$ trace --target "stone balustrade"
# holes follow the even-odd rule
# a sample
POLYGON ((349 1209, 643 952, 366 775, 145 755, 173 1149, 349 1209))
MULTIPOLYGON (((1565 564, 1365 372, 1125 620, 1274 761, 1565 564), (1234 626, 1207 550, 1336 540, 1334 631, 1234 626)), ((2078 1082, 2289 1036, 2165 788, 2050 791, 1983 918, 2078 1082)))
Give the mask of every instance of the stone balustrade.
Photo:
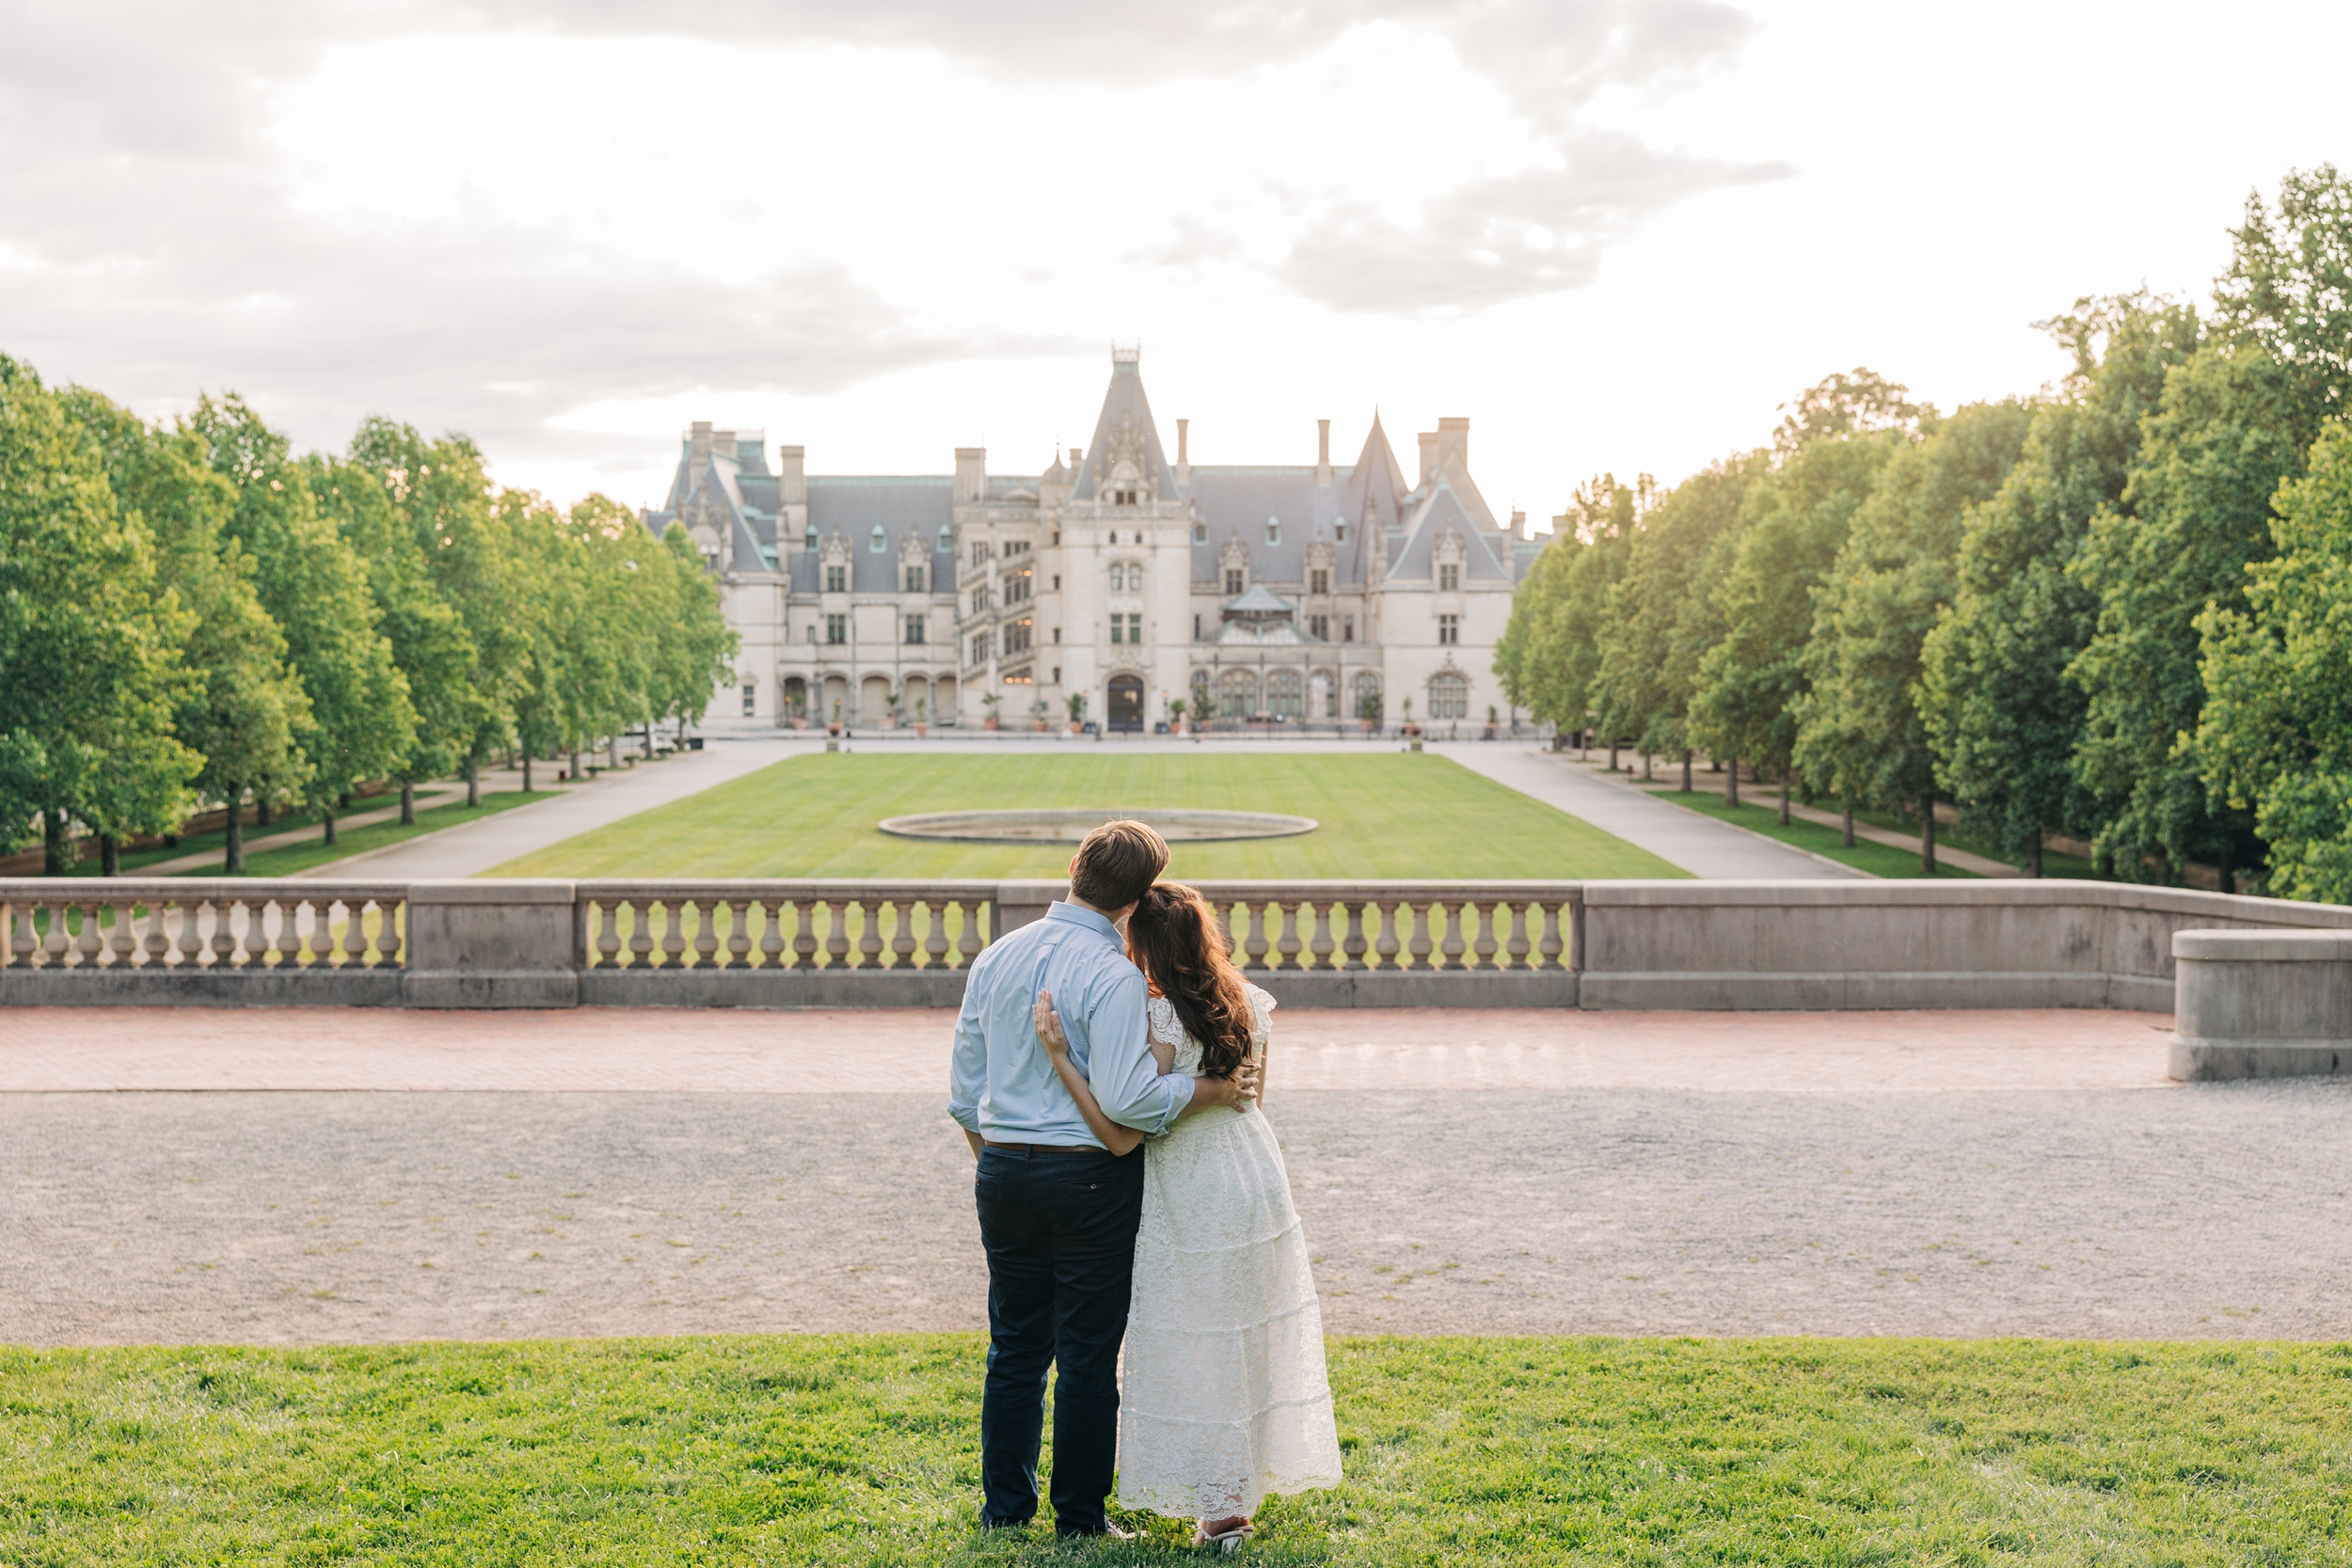
POLYGON ((2352 930, 2201 930, 2178 931, 2171 940, 2177 971, 2176 1027, 2170 1044, 2169 1074, 2178 1080, 2200 1080, 2334 1074, 2352 1071, 2352 930))
MULTIPOLYGON (((965 969, 996 938, 1039 917, 1066 889, 1059 880, 482 880, 389 884, 172 879, 0 879, 0 1005, 168 1003, 228 1005, 940 1006, 960 1001, 965 969)), ((2170 1011, 2182 933, 2352 931, 2352 909, 2125 884, 1992 879, 1978 881, 1220 881, 1201 884, 1250 974, 1292 1006, 1670 1008, 2129 1007, 2170 1011)), ((2255 1057, 2230 1057, 2226 1022, 2199 1035, 2199 1074, 2254 1069, 2255 1057)), ((2352 1037, 2313 969, 2315 1021, 2295 1025, 2316 1042, 2352 1037)), ((2238 989, 2283 983, 2283 972, 2255 969, 2238 989)))

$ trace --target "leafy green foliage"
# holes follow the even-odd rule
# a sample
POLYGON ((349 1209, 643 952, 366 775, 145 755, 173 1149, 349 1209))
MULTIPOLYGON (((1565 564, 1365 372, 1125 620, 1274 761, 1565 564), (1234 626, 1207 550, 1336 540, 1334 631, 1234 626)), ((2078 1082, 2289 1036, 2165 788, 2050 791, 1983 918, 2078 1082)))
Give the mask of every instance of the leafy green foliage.
POLYGON ((2269 847, 2271 889, 2291 897, 2352 903, 2352 429, 2337 423, 2325 431, 2311 451, 2308 475, 2281 487, 2272 526, 2276 556, 2249 568, 2245 609, 2215 605, 2200 618, 2206 690, 2197 750, 2232 806, 2254 810, 2256 829, 2269 847))
POLYGON ((1716 464, 1676 487, 1644 515, 1627 548, 1624 576, 1607 589, 1597 632, 1597 660, 1591 698, 1602 734, 1627 739, 1645 753, 1677 752, 1689 745, 1688 715, 1706 652, 1723 639, 1725 626, 1718 591, 1736 557, 1746 496, 1767 469, 1761 453, 1716 464))
POLYGON ((1566 513, 1557 520, 1552 543, 1540 552, 1516 595, 1512 616, 1499 643, 1494 666, 1512 702, 1565 730, 1581 729, 1593 720, 1593 688, 1599 662, 1598 636, 1608 591, 1622 574, 1648 485, 1623 486, 1610 474, 1579 487, 1566 513))
POLYGON ((54 860, 61 858, 68 823, 78 821, 115 836, 166 829, 185 813, 189 786, 204 762, 174 735, 174 714, 197 689, 180 656, 193 620, 158 583, 155 555, 147 527, 119 507, 97 448, 31 370, 0 355, 0 841, 21 838, 42 816, 54 860))

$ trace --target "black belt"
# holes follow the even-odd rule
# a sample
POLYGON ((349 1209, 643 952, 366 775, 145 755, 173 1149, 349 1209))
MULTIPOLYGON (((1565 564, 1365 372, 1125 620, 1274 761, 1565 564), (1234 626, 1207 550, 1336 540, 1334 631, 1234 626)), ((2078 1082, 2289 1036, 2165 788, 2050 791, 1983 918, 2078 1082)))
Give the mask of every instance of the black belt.
POLYGON ((1030 1154, 1052 1154, 1107 1153, 1108 1151, 1097 1145, 1065 1146, 1026 1143, 1007 1143, 982 1139, 984 1148, 1030 1154))

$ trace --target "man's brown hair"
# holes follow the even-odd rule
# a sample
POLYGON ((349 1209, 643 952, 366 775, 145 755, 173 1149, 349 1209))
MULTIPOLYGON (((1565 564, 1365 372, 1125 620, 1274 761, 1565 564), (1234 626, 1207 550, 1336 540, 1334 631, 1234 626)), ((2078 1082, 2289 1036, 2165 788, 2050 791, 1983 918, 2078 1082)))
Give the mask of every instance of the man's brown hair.
POLYGON ((1128 818, 1104 823, 1089 833, 1080 846, 1072 868, 1072 891, 1076 897, 1097 910, 1115 911, 1136 902, 1165 870, 1170 856, 1162 836, 1146 823, 1128 818))

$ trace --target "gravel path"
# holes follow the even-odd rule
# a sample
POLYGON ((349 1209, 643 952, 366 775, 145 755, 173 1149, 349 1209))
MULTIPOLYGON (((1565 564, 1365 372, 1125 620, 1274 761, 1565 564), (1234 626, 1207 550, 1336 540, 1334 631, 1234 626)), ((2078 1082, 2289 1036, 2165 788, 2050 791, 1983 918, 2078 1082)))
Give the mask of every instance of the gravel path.
MULTIPOLYGON (((1753 1333, 2352 1338, 2352 1085, 2307 1082, 2065 1092, 1816 1093, 1573 1088, 1413 1096, 1391 1092, 1295 1091, 1275 1105, 1334 1332, 1753 1333)), ((300 1341, 811 1329, 972 1328, 981 1323, 982 1275, 968 1197, 969 1160, 931 1094, 229 1093, 0 1095, 0 1340, 17 1342, 300 1341)))

